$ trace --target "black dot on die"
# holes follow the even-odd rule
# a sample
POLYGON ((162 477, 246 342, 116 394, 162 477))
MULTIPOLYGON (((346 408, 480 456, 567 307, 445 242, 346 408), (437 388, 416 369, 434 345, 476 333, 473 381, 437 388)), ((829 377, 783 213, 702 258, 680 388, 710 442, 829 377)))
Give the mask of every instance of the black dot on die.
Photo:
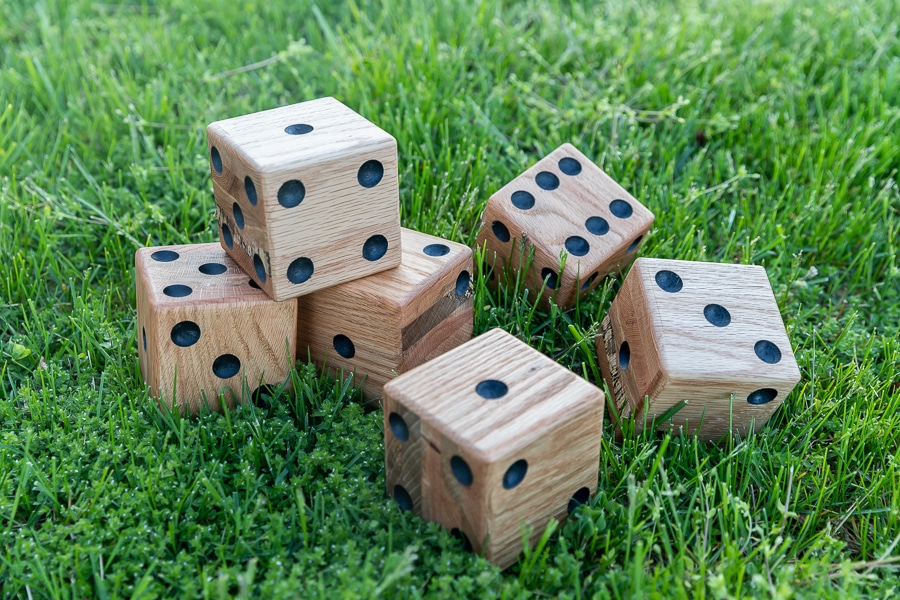
POLYGON ((227 268, 224 264, 218 263, 206 263, 201 265, 198 269, 202 274, 209 275, 220 275, 226 272, 227 268))
POLYGON ((463 458, 455 454, 450 461, 451 471, 459 483, 467 488, 473 484, 473 475, 469 466, 463 458))
POLYGON ((300 284, 305 282, 310 279, 314 272, 314 264, 308 257, 300 257, 291 262, 287 270, 287 279, 294 284, 300 284))
POLYGON ((214 168, 217 174, 222 174, 223 170, 223 165, 222 160, 220 154, 218 150, 215 146, 212 146, 210 151, 211 161, 214 168))
POLYGON ((494 221, 491 226, 493 233, 498 240, 504 243, 510 241, 510 233, 507 227, 500 221, 494 221))
POLYGON ((731 322, 731 316, 728 310, 723 306, 716 304, 709 304, 704 307, 703 312, 704 316, 709 323, 717 327, 727 327, 731 322))
POLYGON ((781 360, 782 354, 777 345, 767 340, 760 340, 754 344, 754 350, 758 358, 763 361, 770 364, 776 364, 781 360))
POLYGON ((407 490, 399 484, 394 486, 394 498, 401 510, 405 512, 413 511, 413 502, 411 497, 407 490))
POLYGON ((301 181, 297 180, 290 180, 281 185, 277 194, 277 199, 280 205, 286 208, 292 208, 297 206, 302 202, 305 197, 305 187, 301 181))
POLYGON ((599 236, 606 235, 609 231, 609 225, 606 219, 598 216, 593 216, 586 219, 585 226, 589 233, 599 236))
POLYGON ((200 338, 201 332, 199 327, 195 322, 189 321, 181 321, 172 328, 170 335, 172 342, 179 347, 189 347, 195 344, 200 338))
POLYGON ((147 339, 146 332, 145 328, 142 327, 143 348, 146 353, 147 350, 147 339))
POLYGON ((307 134, 313 131, 313 126, 306 124, 293 124, 288 126, 284 128, 285 133, 292 135, 302 135, 307 134))
POLYGON ((468 552, 472 552, 473 548, 471 543, 467 535, 458 528, 454 528, 450 530, 450 535, 459 540, 462 545, 463 549, 468 552))
POLYGON ((227 379, 236 375, 240 370, 241 362, 234 354, 223 354, 215 359, 212 366, 213 373, 218 377, 222 379, 227 379))
POLYGON ((336 352, 342 357, 346 359, 352 359, 355 355, 355 346, 350 338, 342 334, 334 335, 333 342, 333 346, 336 352))
POLYGON ((528 467, 527 460, 521 459, 513 463, 507 470, 503 477, 502 484, 504 489, 512 489, 521 483, 525 477, 528 467))
POLYGON ((628 368, 630 361, 630 347, 627 340, 620 345, 619 354, 619 364, 622 370, 626 370, 628 368))
POLYGON ((585 239, 579 236, 571 236, 565 240, 565 249, 571 254, 575 256, 585 256, 590 250, 590 245, 585 239))
POLYGON ((680 276, 674 272, 669 270, 659 270, 655 276, 655 281, 660 288, 666 292, 675 293, 679 292, 683 287, 683 282, 680 276))
POLYGON ((387 251, 388 247, 388 242, 385 236, 378 234, 376 234, 367 239, 363 246, 362 254, 364 259, 371 261, 376 261, 383 257, 387 251))
POLYGON ((261 289, 259 285, 253 280, 252 279, 248 281, 248 285, 253 288, 259 290, 261 289))
POLYGON ((592 273, 584 282, 581 287, 581 291, 584 291, 588 289, 598 277, 598 273, 592 273))
POLYGON ((493 379, 488 379, 480 382, 476 385, 475 390, 478 395, 485 399, 491 400, 500 398, 508 392, 508 388, 506 384, 501 381, 493 379))
POLYGON ((233 238, 232 234, 230 230, 226 224, 222 224, 222 237, 228 249, 233 249, 233 238))
POLYGON ((455 288, 455 292, 457 296, 464 296, 468 293, 471 283, 471 278, 470 274, 467 270, 463 270, 459 275, 457 279, 455 288))
POLYGON ((232 208, 233 210, 233 215, 236 223, 239 229, 244 229, 244 217, 242 211, 240 207, 237 203, 234 203, 232 208))
POLYGON ((559 185, 559 178, 553 173, 546 171, 542 171, 537 174, 535 178, 536 184, 542 189, 550 191, 557 189, 559 185))
POLYGON ((450 251, 450 248, 444 244, 437 243, 435 244, 431 244, 425 247, 423 251, 426 255, 434 257, 439 257, 447 255, 450 251))
POLYGON ((163 293, 167 296, 177 298, 189 296, 192 292, 192 288, 186 285, 180 284, 175 284, 167 286, 163 289, 163 293))
POLYGON ((572 176, 578 175, 582 169, 580 162, 573 158, 569 157, 563 157, 558 163, 560 171, 567 175, 572 176))
POLYGON ((384 168, 381 162, 375 159, 366 161, 359 169, 357 176, 359 185, 365 188, 371 188, 377 185, 382 180, 384 173, 384 168))
POLYGON ((161 251, 156 251, 151 254, 151 259, 158 262, 171 262, 176 260, 179 258, 179 254, 177 252, 169 250, 159 250, 161 251))
POLYGON ((629 246, 626 252, 629 253, 633 252, 640 244, 642 240, 643 236, 638 236, 629 246))
POLYGON ((253 262, 256 274, 261 281, 265 283, 267 277, 264 263, 258 254, 254 254, 253 258, 253 262))
POLYGON ((526 191, 520 190, 514 192, 511 196, 511 203, 517 208, 521 210, 529 210, 535 205, 535 199, 533 195, 526 191))
POLYGON ((588 487, 583 487, 575 492, 569 501, 567 508, 568 515, 570 514, 580 506, 587 503, 590 498, 590 491, 588 487))
POLYGON ((548 267, 544 267, 541 272, 541 278, 545 281, 548 288, 551 289, 556 289, 558 282, 558 274, 554 271, 548 267))
POLYGON ((409 430, 405 421, 402 416, 395 412, 391 412, 389 415, 389 426, 395 437, 401 442, 406 442, 409 438, 409 430))
POLYGON ((277 397, 277 390, 273 385, 267 384, 262 384, 253 391, 250 395, 250 399, 252 404, 263 410, 267 410, 271 407, 271 402, 277 397))
POLYGON ((747 402, 752 405, 763 405, 775 399, 777 395, 777 390, 772 388, 764 388, 757 390, 748 395, 747 402))
POLYGON ((621 219, 626 219, 632 216, 633 212, 633 208, 626 200, 617 199, 610 202, 610 212, 615 216, 621 219))
POLYGON ((244 184, 246 195, 249 201, 252 206, 256 206, 258 201, 255 185, 252 179, 247 175, 244 180, 244 184))

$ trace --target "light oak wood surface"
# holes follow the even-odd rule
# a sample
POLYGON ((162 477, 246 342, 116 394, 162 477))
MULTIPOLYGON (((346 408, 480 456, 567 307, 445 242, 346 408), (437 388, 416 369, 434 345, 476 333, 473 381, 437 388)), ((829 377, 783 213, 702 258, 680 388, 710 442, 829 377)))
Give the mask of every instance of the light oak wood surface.
POLYGON ((226 404, 231 407, 240 398, 244 378, 249 392, 253 392, 261 385, 276 385, 285 382, 296 356, 296 301, 276 302, 250 285, 250 280, 227 255, 218 243, 141 248, 135 254, 138 347, 141 372, 153 395, 165 403, 196 415, 207 403, 212 410, 220 410, 219 394, 223 391, 226 404))
POLYGON ((673 425, 712 442, 731 432, 742 436, 763 426, 800 379, 800 373, 766 271, 758 266, 639 258, 632 267, 603 322, 596 343, 601 370, 613 394, 620 417, 634 415, 639 430, 674 406, 687 402, 671 420, 658 426, 663 430, 673 425))
POLYGON ((399 195, 396 139, 333 98, 323 98, 215 122, 207 127, 208 146, 220 241, 235 261, 272 298, 281 301, 398 266, 400 259, 399 195))
POLYGON ((317 364, 354 374, 367 400, 381 398, 383 385, 392 378, 470 339, 473 331, 472 250, 467 246, 404 228, 401 233, 402 249, 401 265, 396 268, 304 296, 299 299, 298 347, 301 356, 309 355, 317 364), (352 357, 347 355, 348 341, 352 344, 352 357), (348 338, 335 342, 336 335, 348 338))
POLYGON ((387 383, 384 389, 386 492, 403 504, 404 496, 412 500, 406 505, 425 519, 462 532, 476 550, 503 569, 513 563, 522 550, 522 526, 530 527, 529 544, 536 543, 550 519, 565 519, 572 497, 578 495, 584 500, 597 489, 604 397, 600 389, 500 329, 494 329, 387 383), (404 442, 397 434, 397 417, 405 423, 408 436, 404 442))
MULTIPOLYGON (((560 307, 572 307, 578 294, 588 292, 609 274, 620 271, 634 260, 655 216, 623 188, 571 144, 563 144, 491 196, 483 212, 477 247, 486 247, 485 259, 497 274, 505 267, 515 272, 528 266, 524 281, 527 288, 536 292, 548 281, 542 295, 544 306, 551 296, 560 307), (567 255, 563 273, 559 273, 560 256, 567 255), (533 263, 527 264, 531 245, 535 248, 533 263)), ((503 277, 497 277, 494 282, 501 285, 503 277)))

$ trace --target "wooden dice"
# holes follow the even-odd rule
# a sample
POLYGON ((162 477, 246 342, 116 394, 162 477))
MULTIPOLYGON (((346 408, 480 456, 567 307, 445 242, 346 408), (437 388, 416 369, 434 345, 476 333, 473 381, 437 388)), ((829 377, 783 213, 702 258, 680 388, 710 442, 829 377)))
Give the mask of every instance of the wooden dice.
MULTIPOLYGON (((639 429, 683 403, 670 422, 705 440, 717 440, 730 432, 743 435, 764 425, 801 377, 766 271, 758 266, 708 263, 642 258, 636 261, 603 321, 596 342, 602 371, 613 394, 619 416, 634 415, 639 429)), ((669 419, 659 427, 670 427, 669 419)))
POLYGON ((596 387, 500 329, 494 329, 388 382, 384 387, 386 490, 402 507, 465 536, 474 549, 502 568, 513 563, 522 549, 522 525, 530 529, 528 544, 536 543, 550 519, 564 519, 570 511, 597 490, 604 394, 596 387))
POLYGON ((333 98, 325 98, 211 123, 207 128, 210 162, 221 243, 232 257, 275 301, 295 297, 397 266, 400 261, 399 201, 396 139, 333 98))
POLYGON ((489 198, 483 214, 481 229, 477 239, 478 247, 486 247, 485 261, 495 269, 505 267, 517 270, 529 267, 524 275, 525 286, 534 291, 543 290, 544 303, 551 297, 563 308, 573 305, 578 294, 589 290, 607 275, 629 265, 654 220, 654 215, 571 144, 563 144, 489 198), (563 272, 558 272, 562 253, 567 255, 563 272), (534 247, 533 263, 528 264, 530 245, 534 247))
POLYGON ((141 372, 153 395, 168 404, 196 414, 205 404, 214 410, 220 409, 219 394, 224 391, 225 402, 230 406, 240 398, 244 380, 250 393, 263 384, 271 385, 285 382, 295 358, 296 324, 296 302, 273 302, 247 277, 216 243, 138 249, 135 256, 139 359, 141 372))
POLYGON ((472 250, 466 246, 404 228, 402 232, 402 259, 399 267, 311 294, 299 299, 298 347, 302 358, 306 352, 319 364, 355 374, 367 399, 381 398, 383 385, 397 374, 404 372, 470 339, 473 331, 473 295, 471 287, 473 268, 472 250))

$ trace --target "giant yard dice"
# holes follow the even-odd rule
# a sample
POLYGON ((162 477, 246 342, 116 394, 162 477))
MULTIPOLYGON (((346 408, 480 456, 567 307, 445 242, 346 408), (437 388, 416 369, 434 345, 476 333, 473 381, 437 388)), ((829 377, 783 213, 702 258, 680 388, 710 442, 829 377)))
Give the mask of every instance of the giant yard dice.
MULTIPOLYGON (((603 374, 614 394, 619 416, 634 415, 639 429, 671 410, 680 408, 670 421, 705 440, 717 440, 730 431, 743 435, 762 426, 801 378, 765 269, 754 266, 640 258, 635 262, 601 325, 597 347, 603 374)), ((672 426, 668 420, 659 427, 672 426)))
POLYGON ((210 161, 221 242, 235 261, 275 300, 284 300, 397 266, 400 260, 399 202, 396 139, 331 97, 211 123, 207 129, 210 161))
POLYGON ((402 232, 402 259, 399 267, 311 294, 299 299, 298 349, 302 358, 307 354, 319 364, 354 373, 367 399, 381 398, 383 385, 397 374, 404 372, 470 339, 473 331, 472 250, 466 246, 404 228, 402 232))
POLYGON ((135 258, 136 268, 137 332, 141 372, 153 395, 169 404, 196 413, 207 404, 214 410, 219 409, 220 391, 228 405, 241 398, 242 388, 254 393, 259 386, 278 384, 286 380, 295 357, 296 319, 296 302, 275 302, 270 299, 239 269, 217 243, 138 249, 135 258))
POLYGON ((654 215, 571 144, 564 144, 491 196, 483 213, 481 230, 477 242, 479 247, 486 246, 485 258, 489 267, 505 267, 515 270, 530 267, 523 277, 527 288, 536 291, 543 287, 543 302, 552 296, 561 308, 573 305, 578 294, 589 290, 604 277, 630 263, 654 220, 654 215), (561 253, 567 254, 563 272, 558 272, 561 253), (533 263, 528 263, 531 244, 534 248, 533 263))
POLYGON ((596 387, 502 330, 495 329, 385 384, 384 411, 387 492, 401 507, 462 534, 477 551, 502 568, 511 565, 523 548, 522 527, 530 529, 527 543, 534 545, 551 519, 562 519, 597 490, 604 394, 596 387))

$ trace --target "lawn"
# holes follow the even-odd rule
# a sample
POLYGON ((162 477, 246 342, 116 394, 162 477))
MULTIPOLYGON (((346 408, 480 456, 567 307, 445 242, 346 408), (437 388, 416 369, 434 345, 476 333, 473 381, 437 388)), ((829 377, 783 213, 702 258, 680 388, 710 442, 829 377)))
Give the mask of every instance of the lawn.
MULTIPOLYGON (((900 593, 900 190, 900 47, 896 3, 891 0, 581 2, 482 0, 311 2, 136 1, 123 3, 4 0, 0 2, 0 590, 7 597, 480 597, 663 598, 887 596, 900 593), (159 409, 140 381, 135 336, 133 252, 141 246, 217 240, 204 127, 214 120, 328 95, 338 98, 398 138, 403 225, 471 244, 486 197, 563 141, 573 142, 658 216, 641 254, 646 256, 757 264, 767 268, 804 377, 760 434, 714 447, 680 435, 627 434, 617 442, 607 420, 596 496, 507 571, 498 571, 437 526, 425 523, 385 498, 381 411, 363 411, 351 386, 298 362, 293 393, 225 413, 186 418, 159 409)), ((579 341, 592 334, 622 281, 612 277, 571 311, 533 310, 533 294, 476 286, 476 333, 501 326, 580 374, 596 379, 592 349, 579 341)))

